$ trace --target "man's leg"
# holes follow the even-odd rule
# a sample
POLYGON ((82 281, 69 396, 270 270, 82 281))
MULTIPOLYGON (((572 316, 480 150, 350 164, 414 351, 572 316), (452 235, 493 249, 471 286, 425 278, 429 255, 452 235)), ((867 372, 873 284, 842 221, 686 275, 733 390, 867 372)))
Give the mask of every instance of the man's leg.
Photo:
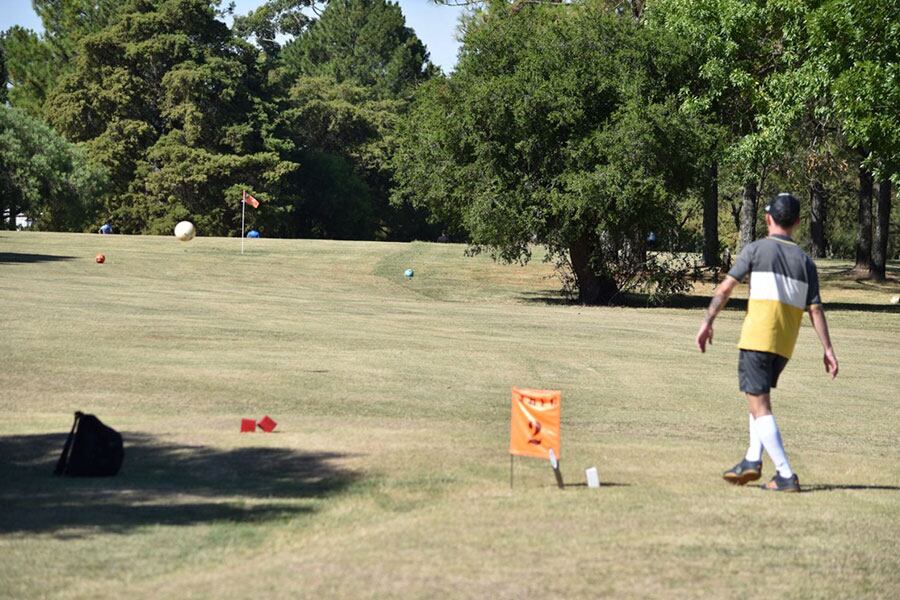
POLYGON ((779 475, 783 478, 790 478, 794 475, 785 453, 779 429, 771 410, 770 397, 769 393, 755 395, 747 393, 748 405, 750 413, 754 418, 753 426, 762 445, 774 463, 779 475))
POLYGON ((744 459, 751 462, 759 462, 761 458, 763 447, 755 428, 755 418, 752 413, 748 413, 748 420, 749 442, 748 448, 744 459))
POLYGON ((748 414, 748 421, 749 443, 744 459, 736 465, 723 473, 723 478, 730 483, 738 485, 742 485, 760 478, 762 471, 762 445, 756 432, 754 414, 748 414))
POLYGON ((723 473, 723 478, 730 483, 737 485, 742 485, 760 478, 762 471, 761 469, 762 465, 761 457, 762 451, 762 444, 756 432, 754 415, 748 414, 748 427, 750 439, 749 445, 744 459, 736 465, 723 473))

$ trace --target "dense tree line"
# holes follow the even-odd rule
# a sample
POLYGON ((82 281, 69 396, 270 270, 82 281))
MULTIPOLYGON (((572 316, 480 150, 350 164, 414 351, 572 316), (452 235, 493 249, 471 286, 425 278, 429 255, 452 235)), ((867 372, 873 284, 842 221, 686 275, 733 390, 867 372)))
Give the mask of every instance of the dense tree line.
MULTIPOLYGON (((590 270, 578 269, 585 261, 582 250, 556 245, 557 258, 570 262, 582 301, 602 301, 627 289, 660 287, 653 259, 634 252, 638 239, 657 238, 669 249, 701 251, 705 266, 716 267, 763 232, 762 201, 785 189, 808 198, 800 240, 815 255, 856 256, 856 276, 884 279, 887 257, 899 256, 897 211, 891 211, 892 186, 900 177, 900 78, 900 2, 894 0, 648 0, 644 2, 605 0, 438 0, 439 4, 469 5, 475 11, 463 26, 464 46, 459 68, 445 83, 428 87, 417 107, 426 126, 408 129, 410 154, 401 154, 399 194, 415 202, 436 204, 501 258, 522 259, 525 250, 510 252, 527 234, 555 248, 550 238, 569 235, 569 221, 552 213, 555 206, 577 207, 576 221, 591 232, 590 270), (522 166, 532 135, 563 136, 551 143, 554 170, 536 188, 509 181, 506 164, 492 158, 497 149, 509 149, 522 166), (620 114, 632 103, 648 131, 614 133, 574 170, 585 176, 592 171, 613 190, 572 186, 563 164, 566 152, 583 146, 582 137, 615 132, 620 114), (542 90, 536 86, 519 88, 513 107, 501 90, 516 78, 532 75, 562 47, 565 58, 550 77, 569 69, 582 88, 556 82, 549 110, 527 114, 529 104, 542 90), (603 106, 611 112, 591 115, 570 134, 564 131, 566 110, 576 106, 576 117, 599 88, 591 82, 604 67, 595 52, 612 59, 603 83, 621 80, 639 99, 630 103, 624 90, 603 106), (464 190, 472 185, 464 172, 471 164, 485 183, 485 196, 513 196, 517 205, 539 209, 513 210, 514 220, 493 210, 474 214, 478 200, 464 190), (481 126, 478 102, 480 97, 504 118, 519 117, 530 131, 512 133, 481 126), (653 195, 609 174, 641 164, 634 181, 663 181, 652 211, 639 208, 653 195), (623 224, 597 217, 596 207, 610 207, 613 198, 633 209, 637 219, 623 224), (654 106, 677 106, 666 125, 653 129, 654 106), (600 46, 592 38, 614 39, 616 27, 632 29, 613 49, 600 46), (439 178, 422 166, 433 161, 446 167, 439 178), (646 161, 655 144, 664 152, 659 162, 646 161), (447 127, 465 117, 476 119, 465 128, 447 127), (689 180, 673 185, 673 170, 689 180), (616 157, 616 146, 637 145, 616 157), (517 61, 533 44, 536 48, 527 60, 517 61), (513 29, 518 42, 503 43, 513 29), (653 91, 644 86, 648 78, 658 83, 653 91), (421 165, 417 161, 427 148, 430 153, 421 165), (564 32, 545 35, 547 26, 564 32), (606 281, 597 293, 595 279, 606 281), (541 197, 563 198, 552 203, 541 197)), ((532 170, 519 167, 524 181, 533 178, 532 170)))
POLYGON ((885 278, 887 259, 898 256, 898 211, 891 210, 900 164, 900 0, 442 0, 471 7, 460 24, 462 45, 457 70, 445 76, 429 62, 427 48, 408 26, 397 3, 386 0, 271 0, 226 26, 229 8, 211 0, 33 0, 45 29, 41 36, 16 26, 0 36, 1 103, 0 156, 5 212, 26 212, 40 228, 84 231, 108 221, 124 233, 167 233, 178 219, 192 219, 206 235, 239 235, 240 190, 247 189, 263 202, 248 224, 272 236, 362 239, 432 239, 443 229, 507 261, 527 261, 534 243, 544 244, 584 302, 607 302, 623 292, 642 290, 663 295, 679 290, 692 266, 647 250, 698 252, 709 269, 726 267, 729 256, 762 233, 762 203, 777 191, 788 190, 806 198, 802 242, 816 256, 854 257, 857 277, 885 278))
MULTIPOLYGON (((239 235, 241 189, 249 190, 263 205, 250 215, 250 225, 269 235, 370 239, 405 239, 436 236, 424 213, 389 202, 394 132, 417 85, 435 74, 424 45, 408 27, 397 4, 383 0, 333 0, 324 7, 310 0, 273 0, 228 26, 218 1, 199 0, 37 0, 34 5, 46 29, 41 37, 17 26, 4 33, 3 42, 10 89, 11 118, 34 117, 47 123, 105 175, 105 186, 82 223, 70 222, 68 228, 84 231, 107 221, 123 233, 163 233, 181 219, 190 219, 207 235, 239 235), (292 36, 282 45, 276 41, 280 33, 292 36)), ((17 207, 34 213, 38 205, 17 207)))
POLYGON ((646 252, 646 236, 652 231, 673 235, 679 227, 677 201, 686 199, 698 156, 704 144, 702 123, 681 109, 670 91, 686 85, 688 55, 671 35, 656 35, 631 19, 623 19, 604 10, 561 10, 562 6, 530 7, 512 14, 503 6, 474 14, 465 25, 465 42, 456 72, 448 79, 430 81, 405 128, 398 158, 398 195, 422 204, 471 235, 471 243, 491 249, 497 257, 510 261, 527 261, 533 241, 547 246, 553 259, 571 269, 581 301, 592 303, 609 301, 631 280, 656 274, 646 252))

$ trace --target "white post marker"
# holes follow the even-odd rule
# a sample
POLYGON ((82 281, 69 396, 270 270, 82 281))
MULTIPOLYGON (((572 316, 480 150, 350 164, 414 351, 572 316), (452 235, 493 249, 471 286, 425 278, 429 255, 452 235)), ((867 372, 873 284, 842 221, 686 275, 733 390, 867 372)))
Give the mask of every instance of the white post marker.
POLYGON ((585 470, 588 488, 600 488, 600 481, 599 474, 596 467, 592 467, 585 470))
POLYGON ((246 191, 242 189, 242 210, 241 233, 241 254, 244 255, 244 229, 245 229, 244 225, 246 202, 246 191))
POLYGON ((549 451, 549 460, 555 476, 557 484, 560 489, 564 489, 564 484, 561 473, 559 467, 559 462, 557 458, 553 449, 551 448, 549 451))

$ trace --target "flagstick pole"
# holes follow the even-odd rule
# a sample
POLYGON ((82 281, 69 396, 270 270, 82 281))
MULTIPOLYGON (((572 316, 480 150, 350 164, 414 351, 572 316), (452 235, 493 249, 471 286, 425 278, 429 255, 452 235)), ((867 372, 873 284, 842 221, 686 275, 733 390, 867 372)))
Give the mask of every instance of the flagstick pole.
POLYGON ((245 216, 246 198, 246 194, 245 190, 242 194, 242 210, 241 233, 241 254, 244 255, 244 232, 245 228, 244 223, 245 216))

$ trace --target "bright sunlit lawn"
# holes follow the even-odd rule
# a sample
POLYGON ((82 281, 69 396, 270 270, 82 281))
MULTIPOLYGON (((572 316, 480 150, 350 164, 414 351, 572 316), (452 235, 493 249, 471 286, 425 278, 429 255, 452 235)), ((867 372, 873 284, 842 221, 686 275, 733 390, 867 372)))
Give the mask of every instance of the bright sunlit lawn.
POLYGON ((842 372, 836 381, 826 379, 815 332, 804 322, 797 350, 772 398, 789 456, 807 492, 781 496, 727 485, 719 476, 745 452, 746 406, 737 389, 735 344, 743 314, 738 300, 718 318, 714 347, 702 356, 692 343, 711 286, 699 286, 689 308, 589 308, 561 302, 551 268, 538 260, 525 267, 497 265, 485 257, 465 258, 464 246, 252 239, 241 257, 239 240, 202 238, 182 244, 172 238, 2 232, 0 236, 0 358, 0 598, 487 598, 702 597, 891 598, 900 595, 900 311, 889 299, 900 292, 897 263, 887 284, 858 283, 841 275, 849 263, 823 261, 823 295, 842 372), (546 462, 518 458, 511 490, 508 453, 510 389, 514 385, 562 390, 562 470, 569 486, 559 491, 546 462), (108 479, 59 479, 51 475, 76 409, 95 414, 124 435, 127 456, 119 476, 108 479), (275 433, 239 434, 240 419, 268 415, 279 423, 275 433), (584 487, 584 468, 597 466, 604 487, 584 487))

